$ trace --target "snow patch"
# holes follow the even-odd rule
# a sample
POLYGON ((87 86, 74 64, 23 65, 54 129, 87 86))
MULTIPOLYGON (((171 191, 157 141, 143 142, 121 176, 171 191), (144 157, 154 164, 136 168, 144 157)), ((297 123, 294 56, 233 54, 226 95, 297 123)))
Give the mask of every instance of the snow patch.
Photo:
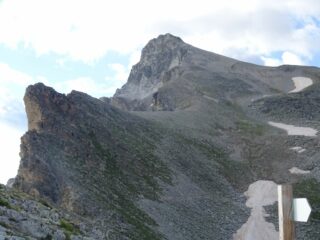
POLYGON ((268 181, 260 180, 253 183, 249 186, 248 191, 244 193, 247 198, 246 205, 252 209, 251 214, 248 220, 233 236, 233 240, 279 240, 279 234, 272 223, 266 222, 265 217, 268 216, 263 206, 271 205, 275 203, 278 199, 277 190, 277 185, 272 181, 268 181))
POLYGON ((296 167, 291 167, 293 168, 289 169, 289 172, 292 174, 302 175, 304 174, 308 174, 311 172, 308 170, 303 170, 296 167))
POLYGON ((292 147, 289 149, 296 151, 298 153, 302 153, 307 150, 299 146, 296 147, 292 147))
POLYGON ((312 79, 305 77, 293 77, 292 79, 294 83, 295 87, 296 88, 292 90, 288 93, 294 93, 299 92, 308 87, 312 85, 313 83, 312 79))
POLYGON ((286 130, 288 135, 297 135, 314 137, 316 136, 318 131, 315 129, 308 127, 299 127, 292 125, 290 125, 282 123, 278 123, 270 121, 269 120, 268 124, 275 127, 286 130))

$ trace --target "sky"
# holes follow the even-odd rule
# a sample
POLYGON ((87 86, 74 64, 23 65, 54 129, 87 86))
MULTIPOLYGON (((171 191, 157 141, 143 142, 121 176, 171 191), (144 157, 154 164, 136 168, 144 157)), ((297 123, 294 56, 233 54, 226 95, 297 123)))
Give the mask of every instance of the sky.
POLYGON ((73 89, 85 92, 95 97, 110 96, 126 82, 132 65, 139 61, 141 49, 153 38, 161 34, 170 33, 197 47, 241 60, 267 66, 275 66, 286 64, 320 66, 320 0, 230 0, 226 1, 204 0, 191 1, 185 0, 163 0, 159 1, 137 0, 133 1, 125 0, 110 1, 106 0, 0 0, 0 144, 1 148, 0 159, 0 183, 4 183, 16 175, 19 163, 20 138, 27 130, 27 122, 22 99, 26 86, 39 82, 54 87, 58 92, 67 93, 73 89))

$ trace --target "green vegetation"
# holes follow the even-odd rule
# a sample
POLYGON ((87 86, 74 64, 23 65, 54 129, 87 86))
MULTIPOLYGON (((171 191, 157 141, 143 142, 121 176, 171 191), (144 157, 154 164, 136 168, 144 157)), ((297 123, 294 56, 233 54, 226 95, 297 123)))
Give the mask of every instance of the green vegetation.
POLYGON ((59 225, 64 231, 66 238, 66 240, 67 240, 71 239, 71 235, 78 235, 80 232, 79 228, 77 227, 72 223, 71 223, 68 221, 64 219, 61 219, 60 221, 60 225, 59 225))
POLYGON ((237 121, 236 124, 238 130, 244 133, 247 133, 251 135, 255 135, 262 136, 265 130, 263 125, 259 124, 255 124, 251 122, 243 120, 239 120, 241 121, 237 121))
POLYGON ((40 203, 45 206, 51 209, 52 209, 52 206, 45 200, 41 198, 39 199, 39 203, 40 203))
POLYGON ((122 149, 118 151, 112 146, 102 146, 93 132, 88 133, 92 143, 95 148, 95 154, 105 162, 104 176, 112 180, 120 179, 123 184, 129 188, 128 190, 132 193, 141 194, 150 199, 156 200, 161 190, 156 179, 160 179, 166 183, 171 184, 171 173, 168 167, 153 154, 156 146, 151 143, 154 141, 151 141, 144 136, 140 138, 138 138, 132 133, 127 132, 126 130, 119 127, 113 127, 112 130, 117 137, 118 144, 122 149), (121 164, 123 158, 127 160, 127 164, 124 168, 121 164), (129 156, 128 153, 132 153, 129 156))
POLYGON ((52 235, 49 234, 48 233, 46 237, 40 238, 40 240, 52 240, 53 239, 52 235))
POLYGON ((65 238, 66 236, 65 240, 71 240, 71 234, 69 232, 65 232, 65 238))
POLYGON ((90 138, 92 143, 95 148, 95 152, 99 157, 105 161, 105 170, 107 174, 113 175, 117 177, 118 176, 121 174, 121 171, 117 164, 116 159, 116 155, 114 155, 107 149, 102 146, 97 139, 94 133, 90 131, 89 136, 90 138))
MULTIPOLYGON (((68 156, 67 166, 74 169, 87 180, 84 184, 90 184, 89 190, 91 195, 88 200, 92 200, 97 203, 97 207, 107 210, 111 212, 124 223, 119 229, 113 229, 112 235, 117 236, 127 235, 129 239, 136 240, 152 240, 163 239, 158 231, 153 229, 156 225, 155 221, 135 205, 136 200, 142 196, 153 201, 160 201, 161 187, 158 180, 170 184, 172 183, 171 172, 167 165, 159 159, 155 153, 157 148, 158 141, 160 141, 162 135, 160 127, 156 127, 133 116, 129 118, 116 111, 111 114, 118 115, 107 119, 105 126, 98 123, 94 125, 94 128, 85 124, 81 126, 79 133, 88 140, 87 157, 75 156, 68 156), (97 131, 97 129, 103 129, 103 131, 97 131), (93 167, 96 171, 91 171, 93 167)), ((65 230, 65 235, 70 234, 70 230, 65 230)))
POLYGON ((312 212, 310 217, 310 221, 315 221, 319 222, 320 220, 320 183, 315 179, 310 178, 312 179, 306 179, 301 182, 294 184, 293 189, 294 193, 293 193, 295 198, 300 197, 307 198, 312 208, 312 212))
POLYGON ((102 164, 99 173, 93 176, 93 180, 99 185, 99 192, 103 191, 112 197, 108 200, 108 208, 115 210, 125 222, 133 226, 133 228, 122 230, 118 230, 113 234, 126 235, 133 240, 155 240, 162 239, 161 235, 151 227, 156 226, 156 222, 135 205, 134 200, 140 195, 152 200, 158 201, 161 190, 157 180, 160 179, 165 182, 171 183, 171 174, 167 166, 158 159, 154 154, 155 147, 154 142, 156 138, 153 138, 151 141, 145 136, 136 137, 137 134, 128 132, 129 130, 119 126, 112 126, 110 123, 110 129, 114 132, 111 135, 117 136, 117 142, 120 149, 115 149, 114 144, 107 141, 103 141, 104 145, 102 145, 95 133, 90 131, 89 135, 91 142, 94 147, 94 154, 100 159, 102 164), (107 184, 103 188, 99 182, 103 178, 107 184), (124 158, 126 162, 126 166, 122 166, 124 158))
POLYGON ((8 190, 0 189, 0 206, 17 211, 21 211, 21 207, 17 205, 13 205, 9 203, 7 199, 15 199, 13 198, 21 199, 23 195, 23 198, 28 199, 31 197, 29 196, 21 193, 20 196, 18 193, 20 192, 13 190, 8 190))
POLYGON ((117 202, 118 204, 115 208, 121 215, 126 221, 128 223, 135 227, 134 231, 130 231, 126 233, 129 238, 131 239, 158 240, 162 239, 161 235, 153 230, 150 226, 156 226, 156 222, 142 211, 134 205, 134 203, 126 198, 123 194, 117 192, 118 200, 117 202))
POLYGON ((1 198, 0 199, 0 206, 6 207, 10 209, 12 209, 12 208, 9 202, 1 198))
POLYGON ((219 166, 219 170, 223 176, 225 176, 229 181, 229 182, 235 186, 240 186, 244 184, 242 183, 246 183, 251 180, 247 178, 250 171, 249 164, 241 162, 236 162, 230 159, 225 151, 221 148, 216 146, 209 142, 205 141, 200 141, 196 139, 190 139, 183 136, 176 136, 185 146, 193 147, 199 150, 204 154, 210 159, 211 159, 213 164, 218 162, 219 166))
POLYGON ((10 228, 10 226, 4 222, 1 222, 0 220, 0 226, 4 227, 5 228, 10 228))
POLYGON ((17 222, 18 221, 14 218, 10 217, 9 220, 9 221, 13 222, 17 222))
POLYGON ((63 219, 61 219, 60 222, 60 227, 67 231, 72 232, 74 232, 75 229, 73 224, 63 219))

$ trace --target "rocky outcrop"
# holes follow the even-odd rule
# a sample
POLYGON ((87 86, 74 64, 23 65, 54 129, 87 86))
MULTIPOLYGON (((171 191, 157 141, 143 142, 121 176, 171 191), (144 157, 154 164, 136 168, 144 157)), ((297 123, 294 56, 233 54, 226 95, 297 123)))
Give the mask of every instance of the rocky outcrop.
POLYGON ((46 134, 53 134, 59 130, 59 122, 62 122, 67 113, 69 107, 67 99, 65 95, 57 93, 51 88, 50 88, 40 83, 33 86, 28 87, 25 94, 24 99, 28 121, 28 132, 21 138, 21 149, 20 156, 22 160, 18 175, 15 181, 14 186, 19 188, 35 196, 43 195, 55 202, 61 201, 59 197, 63 181, 62 178, 57 171, 57 159, 63 157, 53 150, 58 139, 52 140, 52 147, 46 145, 43 140, 46 134), (52 155, 52 158, 48 159, 45 157, 52 155))
MULTIPOLYGON (((51 88, 40 83, 29 87, 24 98, 29 122, 29 131, 22 137, 21 148, 21 162, 18 174, 15 180, 14 187, 23 191, 35 197, 41 197, 55 205, 89 218, 101 221, 107 216, 112 215, 115 219, 122 218, 122 227, 116 231, 124 231, 133 234, 142 230, 156 239, 157 234, 148 223, 149 219, 134 203, 138 196, 152 199, 156 199, 160 191, 157 181, 170 182, 170 173, 166 166, 154 155, 153 150, 157 141, 154 135, 158 133, 156 129, 145 132, 145 129, 153 129, 152 125, 144 120, 123 112, 100 100, 91 97, 86 94, 74 91, 66 96, 56 92, 51 88), (138 218, 134 220, 130 218, 138 218)), ((112 227, 114 223, 109 223, 108 228, 112 227)))
POLYGON ((70 109, 70 105, 65 95, 56 92, 53 88, 47 87, 44 84, 40 83, 33 86, 27 88, 25 93, 24 100, 28 121, 28 130, 34 130, 40 133, 43 128, 48 128, 48 126, 44 126, 44 124, 51 124, 51 128, 53 126, 55 121, 56 121, 56 117, 62 117, 66 115, 70 109))
POLYGON ((9 189, 2 185, 0 185, 0 239, 13 239, 17 240, 32 239, 54 239, 58 240, 69 239, 85 240, 94 239, 103 239, 111 235, 108 231, 108 229, 100 230, 89 221, 74 214, 66 212, 54 207, 45 201, 44 200, 36 199, 22 192, 13 189, 9 189))
POLYGON ((127 84, 115 93, 115 97, 124 97, 128 99, 136 99, 141 100, 155 91, 161 84, 161 79, 166 72, 180 65, 188 50, 188 45, 183 42, 180 38, 167 34, 166 35, 162 35, 157 38, 152 40, 143 48, 140 62, 132 68, 127 84))
POLYGON ((117 90, 112 100, 113 104, 125 109, 148 109, 152 103, 153 96, 163 84, 164 82, 169 80, 168 74, 172 70, 180 65, 188 53, 189 46, 181 40, 181 39, 170 34, 164 34, 166 35, 161 35, 157 38, 152 40, 143 48, 140 61, 138 64, 134 65, 129 76, 128 81, 122 88, 117 90))

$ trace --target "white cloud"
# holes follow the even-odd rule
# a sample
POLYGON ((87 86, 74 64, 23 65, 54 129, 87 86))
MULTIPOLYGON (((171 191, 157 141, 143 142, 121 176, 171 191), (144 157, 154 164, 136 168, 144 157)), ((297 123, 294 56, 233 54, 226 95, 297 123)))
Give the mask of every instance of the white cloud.
POLYGON ((141 52, 140 50, 136 50, 132 52, 130 56, 129 61, 128 68, 129 66, 131 70, 131 67, 139 62, 141 56, 141 52))
POLYGON ((14 48, 20 43, 35 49, 38 54, 46 54, 52 52, 59 54, 65 58, 91 63, 99 59, 109 51, 113 51, 130 54, 139 49, 150 39, 161 33, 169 32, 178 35, 196 46, 221 53, 226 53, 230 49, 243 49, 252 55, 266 55, 274 51, 287 51, 311 59, 315 51, 319 52, 320 30, 313 19, 320 17, 320 9, 318 0, 271 0, 267 1, 259 0, 232 0, 228 1, 200 0, 196 2, 179 0, 175 1, 164 0, 151 2, 146 0, 128 1, 123 0, 113 1, 94 0, 90 1, 62 0, 51 1, 37 0, 22 1, 16 0, 5 0, 0 7, 0 43, 14 48), (299 28, 295 27, 298 22, 299 28))
POLYGON ((129 69, 124 66, 124 65, 117 63, 112 63, 114 64, 109 64, 109 67, 113 70, 114 74, 113 76, 114 80, 115 80, 119 81, 122 85, 126 82, 129 74, 129 69))
POLYGON ((0 121, 0 145, 2 146, 1 151, 0 166, 1 164, 0 173, 0 183, 6 184, 8 179, 16 176, 20 160, 19 154, 20 150, 20 138, 24 132, 0 121))
POLYGON ((124 83, 122 79, 123 79, 121 73, 117 74, 119 75, 115 74, 116 78, 112 77, 114 78, 109 77, 104 80, 95 80, 89 77, 81 77, 61 82, 50 83, 50 84, 56 91, 67 94, 74 90, 86 93, 92 96, 97 98, 105 96, 112 96, 117 88, 121 87, 124 83))
POLYGON ((261 58, 264 63, 264 65, 269 66, 278 66, 282 64, 282 61, 276 58, 266 57, 261 57, 261 58))
POLYGON ((60 58, 56 60, 57 65, 61 66, 59 67, 64 67, 66 62, 66 59, 64 58, 60 58))
POLYGON ((38 54, 44 54, 52 52, 59 54, 68 56, 74 60, 81 60, 85 62, 91 62, 102 57, 108 50, 114 50, 123 53, 128 53, 139 44, 144 36, 142 33, 143 29, 138 29, 135 27, 141 25, 142 18, 134 15, 132 10, 135 4, 130 2, 116 1, 112 2, 95 0, 89 1, 47 1, 31 0, 27 2, 16 0, 4 1, 0 9, 0 41, 10 47, 16 47, 19 42, 23 43, 34 48, 38 54), (126 4, 129 8, 123 8, 126 4))
POLYGON ((0 146, 2 146, 1 151, 0 166, 0 182, 5 184, 9 177, 10 178, 16 175, 19 163, 19 154, 20 138, 26 130, 26 119, 23 102, 22 100, 25 89, 28 85, 33 83, 36 81, 31 76, 15 69, 4 63, 0 63, 0 146))
POLYGON ((56 90, 62 93, 68 93, 74 90, 89 93, 87 94, 92 94, 97 91, 96 83, 91 78, 87 77, 80 77, 78 78, 69 80, 61 82, 53 83, 52 84, 55 89, 56 90))
POLYGON ((286 64, 291 65, 305 65, 305 62, 297 55, 291 52, 286 51, 281 55, 281 59, 277 58, 270 57, 266 57, 262 56, 261 59, 266 66, 277 66, 286 64))
POLYGON ((24 112, 24 108, 22 100, 25 89, 28 85, 35 83, 36 80, 29 75, 17 70, 12 68, 7 64, 0 62, 0 87, 1 85, 0 92, 0 119, 12 115, 16 115, 19 113, 24 112))
POLYGON ((298 65, 302 65, 304 64, 300 57, 293 53, 289 52, 288 53, 287 51, 282 54, 282 60, 283 64, 298 65))
POLYGON ((33 79, 32 78, 32 77, 24 73, 11 68, 8 64, 4 63, 0 63, 0 84, 8 83, 12 83, 17 84, 21 86, 25 86, 31 83, 33 79))

